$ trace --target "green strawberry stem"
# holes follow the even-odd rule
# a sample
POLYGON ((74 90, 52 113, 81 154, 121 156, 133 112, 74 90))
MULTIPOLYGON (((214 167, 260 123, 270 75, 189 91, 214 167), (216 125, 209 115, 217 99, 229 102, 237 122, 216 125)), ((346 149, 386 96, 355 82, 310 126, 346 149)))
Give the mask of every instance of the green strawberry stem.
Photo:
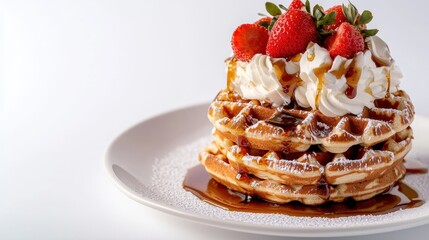
POLYGON ((347 21, 358 29, 364 37, 377 35, 378 31, 377 29, 366 29, 362 26, 364 26, 370 22, 373 18, 373 16, 371 12, 367 10, 364 10, 360 15, 356 7, 349 1, 349 3, 347 7, 343 4, 342 3, 342 8, 343 12, 346 17, 347 21))

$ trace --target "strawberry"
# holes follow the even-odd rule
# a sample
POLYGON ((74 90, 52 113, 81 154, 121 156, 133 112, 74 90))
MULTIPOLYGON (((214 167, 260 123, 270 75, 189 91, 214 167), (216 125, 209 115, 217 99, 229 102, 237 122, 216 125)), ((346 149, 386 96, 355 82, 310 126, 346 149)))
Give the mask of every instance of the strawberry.
POLYGON ((241 24, 233 33, 231 43, 234 54, 236 58, 242 61, 249 61, 254 55, 259 53, 264 55, 266 51, 265 51, 269 35, 267 29, 261 26, 254 24, 241 24))
POLYGON ((322 28, 329 31, 333 31, 337 29, 341 24, 342 23, 347 21, 347 19, 343 11, 343 7, 341 5, 337 5, 325 11, 326 13, 327 14, 332 12, 336 12, 336 18, 334 23, 329 25, 326 25, 322 28))
POLYGON ((336 33, 329 37, 325 40, 325 44, 332 58, 334 58, 339 55, 346 58, 351 58, 355 56, 355 54, 364 50, 364 39, 360 31, 356 27, 351 24, 347 22, 343 22, 338 28, 336 33))
POLYGON ((287 9, 291 10, 295 9, 300 10, 305 6, 302 2, 301 0, 293 0, 289 6, 289 8, 287 9))
POLYGON ((265 23, 265 22, 269 24, 271 22, 272 18, 267 16, 265 17, 264 17, 256 21, 254 24, 259 25, 261 23, 265 23))
POLYGON ((318 42, 318 35, 316 25, 311 15, 304 11, 294 9, 282 14, 278 19, 271 29, 266 50, 267 54, 272 57, 290 57, 305 51, 307 46, 311 42, 318 42))

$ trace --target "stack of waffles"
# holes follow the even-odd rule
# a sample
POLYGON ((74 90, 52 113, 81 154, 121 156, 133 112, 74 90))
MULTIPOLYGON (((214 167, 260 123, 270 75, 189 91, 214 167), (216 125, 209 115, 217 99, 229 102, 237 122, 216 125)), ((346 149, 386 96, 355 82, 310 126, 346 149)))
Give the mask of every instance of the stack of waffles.
POLYGON ((269 106, 265 106, 256 100, 245 100, 236 94, 227 90, 222 90, 209 107, 208 118, 214 126, 214 141, 200 153, 200 161, 215 180, 233 190, 251 196, 255 196, 271 202, 283 204, 292 201, 298 201, 308 205, 318 205, 330 201, 341 202, 348 198, 364 200, 389 190, 406 173, 403 158, 411 150, 412 130, 409 126, 413 119, 414 110, 409 98, 403 91, 396 92, 393 96, 375 101, 375 108, 365 108, 361 115, 347 115, 340 117, 327 117, 317 111, 299 109, 298 107, 278 109, 269 106))

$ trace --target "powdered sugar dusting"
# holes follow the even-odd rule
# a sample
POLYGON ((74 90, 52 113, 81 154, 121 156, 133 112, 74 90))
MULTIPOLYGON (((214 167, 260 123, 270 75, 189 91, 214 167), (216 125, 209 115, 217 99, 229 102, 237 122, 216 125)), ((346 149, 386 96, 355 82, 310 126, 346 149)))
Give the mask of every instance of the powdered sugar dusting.
MULTIPOLYGON (((149 198, 152 200, 195 215, 218 220, 258 225, 264 225, 276 227, 293 228, 345 228, 393 223, 425 216, 429 216, 429 204, 427 203, 420 207, 416 208, 402 210, 387 214, 372 216, 357 216, 336 218, 304 217, 295 217, 279 214, 248 213, 228 211, 211 205, 199 199, 191 193, 186 191, 182 187, 183 181, 188 169, 199 164, 198 159, 198 152, 212 141, 212 136, 207 136, 188 144, 174 149, 163 157, 156 160, 152 166, 153 173, 150 185, 149 198)), ((419 191, 423 200, 429 203, 429 179, 428 174, 406 176, 404 182, 413 187, 419 191)), ((411 153, 408 158, 424 161, 421 156, 411 153)))

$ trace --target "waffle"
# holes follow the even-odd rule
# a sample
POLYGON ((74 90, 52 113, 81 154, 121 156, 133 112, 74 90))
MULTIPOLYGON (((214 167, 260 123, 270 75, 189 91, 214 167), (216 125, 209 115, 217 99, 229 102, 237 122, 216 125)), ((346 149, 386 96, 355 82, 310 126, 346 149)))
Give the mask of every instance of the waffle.
POLYGON ((403 177, 406 171, 402 161, 398 161, 384 172, 376 178, 359 182, 346 183, 335 185, 331 185, 321 180, 314 184, 310 185, 298 184, 283 184, 277 181, 269 179, 262 179, 254 175, 247 172, 231 163, 221 149, 214 141, 200 153, 200 161, 205 167, 209 174, 217 181, 231 189, 244 194, 252 196, 256 196, 268 201, 281 204, 293 201, 298 201, 308 205, 318 205, 330 201, 341 202, 348 198, 352 198, 358 201, 368 199, 376 195, 389 190, 397 181, 403 177))
POLYGON ((242 171, 253 175, 261 179, 270 179, 280 183, 289 185, 298 184, 307 185, 316 184, 323 179, 326 183, 334 185, 359 182, 378 178, 402 161, 404 157, 411 149, 412 132, 411 128, 407 128, 394 136, 387 141, 381 143, 373 147, 354 146, 345 153, 336 154, 324 152, 317 148, 313 151, 309 151, 300 153, 288 153, 250 149, 237 145, 217 132, 214 133, 214 141, 221 153, 227 157, 229 164, 242 171))
POLYGON ((340 117, 328 117, 318 112, 293 106, 289 108, 275 109, 268 105, 255 100, 245 100, 227 90, 223 90, 217 96, 210 106, 208 113, 208 118, 222 136, 241 146, 257 149, 287 152, 305 152, 313 145, 319 145, 323 150, 333 153, 345 153, 351 146, 358 145, 369 147, 385 141, 401 131, 409 127, 414 117, 414 108, 407 94, 403 91, 398 91, 390 97, 374 101, 375 108, 365 108, 360 116, 348 115, 340 117))

